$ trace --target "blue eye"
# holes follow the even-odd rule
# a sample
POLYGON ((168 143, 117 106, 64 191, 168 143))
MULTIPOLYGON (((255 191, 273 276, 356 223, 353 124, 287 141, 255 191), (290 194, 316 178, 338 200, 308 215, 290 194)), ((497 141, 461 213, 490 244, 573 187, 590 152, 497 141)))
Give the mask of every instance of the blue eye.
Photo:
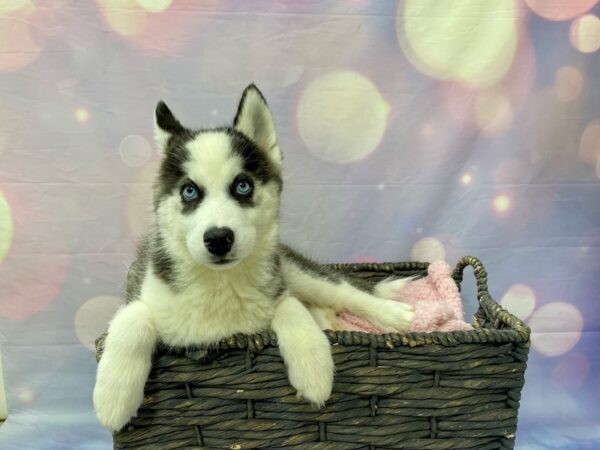
POLYGON ((183 199, 183 200, 188 202, 191 201, 196 200, 199 196, 199 192, 197 187, 191 184, 187 184, 182 188, 181 195, 183 199))
POLYGON ((245 180, 240 180, 235 183, 235 191, 238 195, 245 196, 251 194, 252 190, 252 185, 249 181, 245 180))

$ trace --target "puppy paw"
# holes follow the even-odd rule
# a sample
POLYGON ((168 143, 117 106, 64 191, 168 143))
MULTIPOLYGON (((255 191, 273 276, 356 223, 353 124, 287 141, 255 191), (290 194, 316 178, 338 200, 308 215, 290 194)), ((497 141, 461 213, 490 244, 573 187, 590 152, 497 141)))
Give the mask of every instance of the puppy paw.
POLYGON ((302 398, 314 405, 318 407, 322 407, 331 395, 333 382, 334 370, 334 364, 331 352, 330 343, 324 334, 319 333, 320 337, 313 339, 311 343, 305 342, 298 342, 298 348, 294 353, 293 357, 288 361, 288 374, 291 384, 297 391, 298 397, 302 398))
POLYGON ((367 319, 378 328, 385 333, 395 332, 400 333, 407 332, 415 317, 414 306, 390 300, 383 300, 377 303, 377 307, 369 312, 367 319))
POLYGON ((93 401, 97 418, 102 425, 113 432, 122 429, 136 413, 143 400, 144 390, 144 384, 128 383, 110 376, 99 369, 97 380, 93 394, 93 401))

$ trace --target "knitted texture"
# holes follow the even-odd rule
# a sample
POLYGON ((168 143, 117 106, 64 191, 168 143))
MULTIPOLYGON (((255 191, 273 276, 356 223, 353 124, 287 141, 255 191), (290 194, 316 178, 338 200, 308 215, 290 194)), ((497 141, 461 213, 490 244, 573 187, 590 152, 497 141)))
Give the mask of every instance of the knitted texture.
MULTIPOLYGON (((408 332, 459 331, 467 331, 472 329, 471 325, 465 322, 462 304, 458 288, 452 277, 452 269, 445 261, 437 261, 429 264, 426 277, 408 283, 392 295, 393 300, 413 305, 415 309, 415 317, 408 332)), ((342 330, 367 332, 377 334, 382 334, 382 330, 380 330, 364 318, 356 316, 346 312, 342 312, 337 315, 337 326, 342 330)))

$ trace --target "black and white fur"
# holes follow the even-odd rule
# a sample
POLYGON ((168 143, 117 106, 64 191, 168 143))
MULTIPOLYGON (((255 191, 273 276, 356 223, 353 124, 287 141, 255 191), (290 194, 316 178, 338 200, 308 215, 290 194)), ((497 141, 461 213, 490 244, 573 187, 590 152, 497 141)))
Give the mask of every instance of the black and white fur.
POLYGON ((121 429, 135 414, 141 403, 155 345, 158 340, 176 347, 212 344, 236 333, 251 333, 270 328, 276 333, 291 384, 304 399, 316 405, 323 405, 332 391, 334 368, 329 342, 321 329, 332 328, 335 311, 345 310, 364 317, 385 331, 406 331, 414 315, 410 306, 386 299, 404 284, 403 280, 386 281, 374 287, 359 285, 306 259, 279 243, 278 211, 282 185, 281 172, 282 157, 278 145, 272 115, 262 95, 254 85, 250 85, 244 92, 232 127, 193 131, 181 125, 164 103, 158 103, 155 116, 155 138, 163 157, 155 188, 154 201, 155 225, 140 244, 128 287, 127 304, 118 311, 110 324, 102 358, 99 364, 93 398, 98 420, 111 431, 121 429))

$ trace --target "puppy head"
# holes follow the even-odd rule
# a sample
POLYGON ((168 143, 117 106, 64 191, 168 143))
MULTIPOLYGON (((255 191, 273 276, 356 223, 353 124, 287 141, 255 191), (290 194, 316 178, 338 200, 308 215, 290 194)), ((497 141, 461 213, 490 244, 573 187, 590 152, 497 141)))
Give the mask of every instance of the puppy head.
POLYGON ((159 101, 155 113, 155 140, 163 156, 156 185, 154 202, 158 226, 166 244, 179 255, 190 259, 196 264, 219 270, 231 268, 258 251, 275 245, 277 237, 277 220, 281 187, 281 155, 277 142, 273 117, 262 94, 253 84, 244 90, 233 126, 203 130, 192 130, 182 125, 165 103, 159 101))

